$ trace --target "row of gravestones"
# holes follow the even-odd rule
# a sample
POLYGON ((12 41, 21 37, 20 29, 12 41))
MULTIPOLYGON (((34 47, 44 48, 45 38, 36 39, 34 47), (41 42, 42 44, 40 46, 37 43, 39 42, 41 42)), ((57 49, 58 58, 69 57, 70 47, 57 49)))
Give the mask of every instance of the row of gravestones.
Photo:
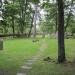
POLYGON ((3 39, 0 38, 0 50, 3 50, 3 39))

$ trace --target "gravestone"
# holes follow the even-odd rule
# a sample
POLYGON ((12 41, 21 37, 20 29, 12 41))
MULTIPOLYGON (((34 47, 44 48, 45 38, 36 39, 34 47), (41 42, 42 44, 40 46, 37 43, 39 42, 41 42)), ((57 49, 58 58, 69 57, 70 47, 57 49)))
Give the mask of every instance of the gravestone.
POLYGON ((3 50, 3 39, 0 38, 0 50, 3 50))

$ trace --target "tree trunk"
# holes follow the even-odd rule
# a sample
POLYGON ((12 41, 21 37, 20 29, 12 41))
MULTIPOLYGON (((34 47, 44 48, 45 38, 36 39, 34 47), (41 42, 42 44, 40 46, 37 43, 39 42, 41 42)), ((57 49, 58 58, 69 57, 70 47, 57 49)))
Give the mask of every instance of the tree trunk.
POLYGON ((0 0, 0 15, 2 18, 2 12, 1 14, 2 10, 2 4, 3 6, 2 0, 0 0))
MULTIPOLYGON (((12 17, 12 27, 13 35, 15 34, 15 30, 14 21, 14 14, 12 17)), ((13 36, 13 37, 14 37, 15 36, 13 36)))
POLYGON ((0 8, 2 8, 2 0, 0 0, 0 8))
POLYGON ((34 27, 33 32, 33 41, 35 39, 36 35, 36 25, 37 13, 37 4, 35 4, 35 11, 34 18, 34 22, 33 29, 34 27))
POLYGON ((20 8, 21 12, 20 10, 20 30, 21 34, 24 34, 25 22, 26 17, 26 13, 28 2, 27 0, 21 0, 23 1, 19 0, 20 8))
POLYGON ((64 4, 63 0, 57 0, 58 4, 58 61, 59 63, 63 63, 64 62, 66 58, 65 57, 65 51, 64 38, 64 4))
POLYGON ((56 33, 58 29, 58 14, 56 10, 56 21, 55 32, 56 33))
POLYGON ((8 33, 7 32, 7 28, 8 27, 4 26, 4 34, 8 33))
POLYGON ((57 8, 58 10, 57 3, 55 6, 56 10, 55 21, 55 35, 57 33, 58 29, 58 12, 57 8))
POLYGON ((29 38, 31 35, 31 33, 33 25, 34 16, 34 12, 33 15, 33 17, 32 18, 30 30, 28 36, 29 38))
MULTIPOLYGON (((12 15, 12 32, 13 32, 13 35, 15 34, 15 25, 14 25, 15 23, 14 23, 14 19, 16 19, 14 18, 14 11, 13 11, 13 15, 12 15)), ((14 0, 13 0, 13 5, 14 5, 14 0)), ((13 37, 14 37, 14 36, 13 37)))

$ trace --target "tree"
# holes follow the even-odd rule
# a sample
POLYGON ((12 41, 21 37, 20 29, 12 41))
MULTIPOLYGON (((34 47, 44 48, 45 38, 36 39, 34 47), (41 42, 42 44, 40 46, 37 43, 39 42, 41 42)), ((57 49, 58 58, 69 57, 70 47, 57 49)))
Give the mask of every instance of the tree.
POLYGON ((36 26, 37 14, 37 3, 35 3, 35 10, 34 21, 34 28, 33 35, 33 39, 35 39, 36 35, 36 26))
POLYGON ((16 29, 15 31, 16 24, 15 26, 16 15, 18 15, 18 4, 14 2, 16 1, 13 1, 15 0, 11 1, 11 4, 9 1, 5 1, 4 4, 2 14, 3 12, 3 21, 5 22, 4 26, 8 27, 13 28, 11 30, 14 36, 16 29), (9 25, 10 26, 8 26, 8 25, 9 25))
MULTIPOLYGON (((69 14, 68 12, 66 23, 65 28, 65 32, 66 32, 68 25, 69 27, 69 22, 71 18, 73 12, 72 8, 73 10, 74 5, 73 4, 74 0, 69 1, 72 2, 70 4, 70 8, 68 8, 69 10, 69 14)), ((66 10, 66 9, 65 8, 65 10, 66 10)))
POLYGON ((31 2, 34 6, 34 12, 33 25, 33 42, 36 36, 36 26, 37 14, 38 6, 39 0, 31 0, 31 2))
POLYGON ((59 63, 63 63, 66 59, 65 55, 65 51, 64 38, 64 4, 63 0, 57 0, 58 4, 58 61, 59 63))
MULTIPOLYGON (((0 50, 3 50, 3 40, 0 38, 0 50)), ((2 12, 2 5, 3 5, 2 0, 0 0, 0 10, 2 12)), ((2 16, 0 16, 1 18, 2 16)), ((0 20, 0 21, 2 21, 0 20)), ((1 15, 1 14, 0 14, 1 15)))
POLYGON ((26 24, 25 20, 26 22, 26 13, 28 4, 28 0, 19 0, 20 10, 20 30, 22 35, 24 33, 24 29, 26 24))
POLYGON ((29 38, 31 35, 31 33, 33 25, 34 16, 34 12, 33 15, 31 19, 31 24, 28 36, 29 38))

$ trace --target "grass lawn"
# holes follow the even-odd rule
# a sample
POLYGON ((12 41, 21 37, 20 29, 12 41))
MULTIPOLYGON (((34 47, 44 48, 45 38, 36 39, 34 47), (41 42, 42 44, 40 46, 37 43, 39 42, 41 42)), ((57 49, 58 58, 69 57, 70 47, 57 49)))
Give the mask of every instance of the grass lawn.
MULTIPOLYGON (((75 40, 73 39, 69 39, 65 40, 66 54, 67 60, 72 62, 73 60, 74 62, 72 63, 68 62, 64 64, 57 64, 56 62, 52 62, 53 61, 57 61, 57 56, 58 52, 57 45, 57 41, 56 39, 52 39, 46 38, 47 39, 43 39, 47 45, 47 47, 45 51, 44 51, 42 56, 41 56, 40 60, 39 60, 31 66, 34 67, 30 70, 26 71, 27 75, 75 75, 75 61, 74 61, 75 59, 75 40), (44 61, 42 60, 47 57, 49 57, 53 60, 50 62, 44 61)), ((41 40, 35 43, 33 43, 31 39, 13 39, 11 40, 4 40, 4 50, 2 51, 0 51, 0 75, 16 75, 16 73, 20 70, 20 66, 24 64, 28 59, 32 58, 32 56, 36 55, 37 52, 41 45, 42 41, 43 40, 39 39, 41 40)))
POLYGON ((66 49, 66 53, 67 61, 71 61, 72 62, 72 63, 68 62, 64 64, 57 64, 56 62, 52 62, 53 61, 57 61, 57 51, 58 53, 57 44, 57 40, 53 39, 45 39, 46 43, 47 43, 48 47, 45 51, 43 55, 40 59, 40 60, 36 62, 33 66, 33 69, 29 71, 27 71, 27 75, 75 75, 75 64, 74 58, 75 60, 75 39, 69 39, 65 40, 66 49), (44 61, 42 60, 47 57, 49 56, 52 60, 51 62, 44 61), (74 61, 73 63, 72 60, 73 61, 74 61))
POLYGON ((16 75, 16 73, 20 70, 20 66, 22 65, 29 59, 34 55, 35 55, 38 50, 38 49, 40 46, 41 42, 39 42, 33 43, 31 39, 13 39, 11 40, 4 40, 4 50, 2 51, 0 51, 0 75, 16 75))

